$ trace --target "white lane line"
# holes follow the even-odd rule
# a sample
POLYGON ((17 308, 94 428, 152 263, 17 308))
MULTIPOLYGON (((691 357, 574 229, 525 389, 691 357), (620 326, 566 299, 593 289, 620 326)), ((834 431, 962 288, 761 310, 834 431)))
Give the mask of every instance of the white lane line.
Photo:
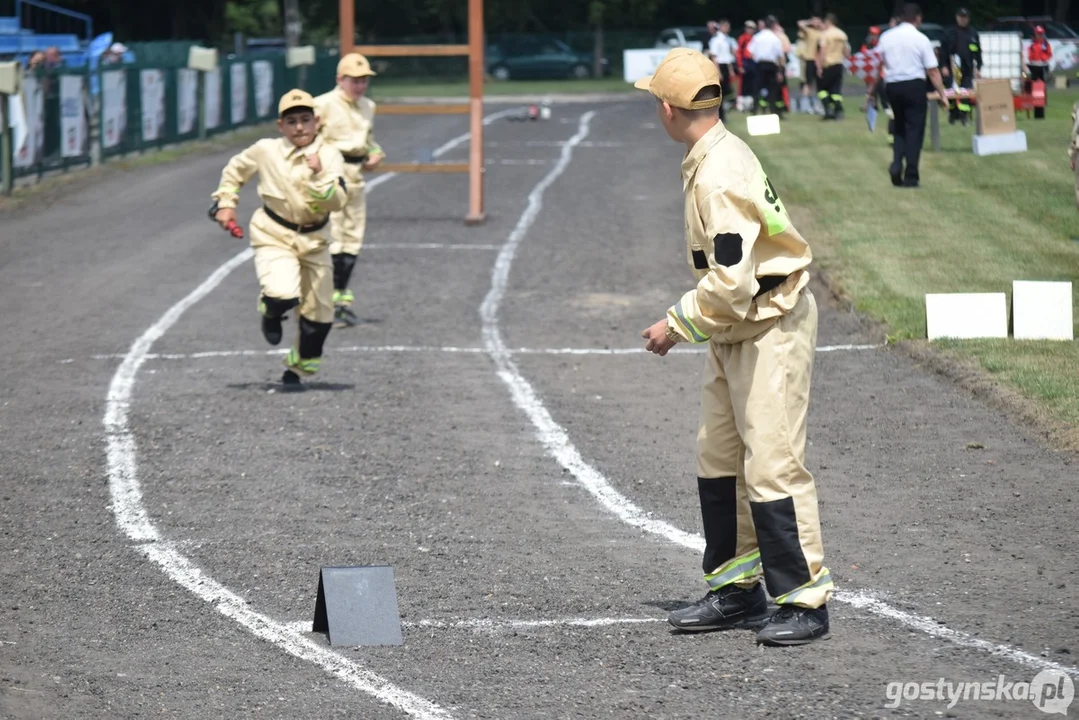
MULTIPOLYGON (((531 421, 541 444, 570 474, 610 512, 628 524, 697 552, 702 552, 705 545, 704 539, 653 517, 615 489, 603 474, 584 461, 565 430, 552 417, 540 398, 512 360, 512 352, 504 345, 498 325, 499 307, 507 289, 510 271, 516 250, 541 210, 543 193, 563 173, 571 158, 574 147, 587 135, 594 112, 589 112, 581 117, 577 134, 564 146, 560 162, 533 190, 528 199, 528 204, 498 256, 493 270, 491 287, 480 309, 484 344, 496 366, 498 376, 507 385, 514 403, 531 421)), ((1079 670, 1031 655, 1011 646, 987 642, 955 630, 942 631, 941 626, 932 619, 901 611, 880 600, 867 601, 864 593, 836 591, 833 598, 909 627, 952 642, 960 646, 987 651, 1020 664, 1079 676, 1079 670)))
MULTIPOLYGON (((485 142, 485 147, 556 147, 560 148, 566 146, 566 141, 550 141, 532 140, 534 141, 512 142, 495 141, 485 142)), ((579 148, 619 148, 624 147, 626 143, 619 141, 583 141, 575 145, 579 148)))
MULTIPOLYGON (((443 353, 486 354, 489 350, 485 347, 424 346, 387 345, 383 346, 350 346, 331 348, 327 350, 328 357, 335 353, 414 353, 418 352, 443 353)), ((636 355, 645 356, 650 355, 642 348, 519 348, 506 350, 512 355, 636 355)), ((250 350, 224 350, 189 353, 146 353, 145 360, 180 360, 248 356, 285 355, 288 349, 250 350)), ((882 345, 844 345, 840 346, 820 346, 815 350, 819 353, 872 350, 886 347, 882 345)), ((676 348, 670 352, 678 354, 703 354, 707 349, 698 347, 676 348)), ((92 356, 94 360, 120 359, 126 356, 119 354, 101 354, 92 356)), ((57 361, 62 364, 73 363, 74 358, 57 361)))
MULTIPOLYGON (((252 257, 253 251, 247 248, 226 262, 190 293, 174 305, 133 343, 110 382, 103 422, 106 431, 110 505, 118 526, 127 537, 139 544, 139 549, 172 579, 260 638, 297 657, 314 663, 363 692, 420 720, 435 720, 451 717, 447 711, 432 702, 399 687, 338 654, 291 632, 288 627, 256 612, 247 606, 247 602, 208 576, 170 543, 162 542, 160 533, 146 511, 139 482, 136 441, 128 421, 128 413, 138 371, 146 360, 152 345, 168 331, 187 310, 217 287, 232 271, 252 257)), ((441 155, 466 141, 470 135, 466 133, 442 145, 434 154, 441 155)), ((391 172, 371 180, 366 187, 369 191, 393 177, 391 172)), ((485 125, 513 111, 503 111, 484 118, 485 125)))
POLYGON ((462 243, 458 244, 450 243, 375 243, 377 244, 364 245, 362 250, 372 250, 393 249, 398 250, 405 249, 428 250, 478 250, 491 251, 500 249, 501 245, 477 244, 472 244, 462 243))
MULTIPOLYGON (((462 619, 402 621, 401 626, 406 629, 458 629, 479 630, 491 632, 500 632, 527 629, 538 629, 556 627, 569 627, 596 628, 623 625, 636 625, 662 623, 667 621, 663 618, 611 618, 569 618, 522 620, 462 619)), ((312 634, 312 620, 305 620, 285 624, 295 633, 312 634)))
POLYGON ((497 374, 509 388, 514 403, 528 416, 535 426, 540 442, 574 477, 606 507, 625 522, 646 531, 662 535, 682 544, 703 546, 703 540, 663 522, 652 518, 616 491, 601 474, 585 462, 571 442, 565 430, 554 421, 532 387, 522 376, 502 338, 498 325, 498 310, 507 288, 509 273, 517 248, 541 210, 544 192, 565 170, 571 160, 574 147, 588 136, 594 111, 589 111, 580 118, 577 133, 563 146, 559 162, 529 194, 526 208, 509 236, 494 265, 491 288, 480 307, 484 344, 496 366, 497 374))

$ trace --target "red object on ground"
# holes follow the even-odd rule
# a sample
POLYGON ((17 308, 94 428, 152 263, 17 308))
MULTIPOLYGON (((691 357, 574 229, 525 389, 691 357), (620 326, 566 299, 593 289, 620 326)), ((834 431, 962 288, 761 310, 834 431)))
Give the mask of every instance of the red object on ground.
POLYGON ((1033 82, 1031 88, 1031 95, 1033 103, 1033 107, 1046 107, 1046 85, 1044 81, 1039 80, 1033 82))

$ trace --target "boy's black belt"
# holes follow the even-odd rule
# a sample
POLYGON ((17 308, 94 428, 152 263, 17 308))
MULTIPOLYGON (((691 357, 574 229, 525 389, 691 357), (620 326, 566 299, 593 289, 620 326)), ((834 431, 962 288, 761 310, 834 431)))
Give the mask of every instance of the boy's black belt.
POLYGON ((785 282, 791 275, 785 276, 766 276, 757 278, 759 285, 759 291, 755 294, 754 299, 758 298, 776 288, 785 282))
POLYGON ((264 205, 263 210, 269 218, 278 224, 292 231, 302 233, 310 233, 321 229, 326 226, 329 221, 329 215, 319 221, 307 224, 299 224, 288 221, 275 213, 268 207, 264 205))
POLYGON ((346 163, 353 164, 361 164, 367 161, 369 156, 366 154, 362 155, 343 155, 343 158, 346 163))

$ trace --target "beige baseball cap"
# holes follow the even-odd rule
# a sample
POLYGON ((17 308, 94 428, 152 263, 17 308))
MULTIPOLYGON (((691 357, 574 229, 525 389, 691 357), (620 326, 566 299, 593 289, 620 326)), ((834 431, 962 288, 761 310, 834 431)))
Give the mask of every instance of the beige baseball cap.
POLYGON ((303 108, 314 109, 315 105, 314 98, 308 93, 300 89, 293 89, 284 94, 279 102, 279 117, 283 116, 287 111, 297 108, 303 108))
POLYGON ((358 53, 352 52, 343 56, 339 62, 337 68, 337 76, 354 77, 356 78, 374 76, 378 74, 373 71, 367 58, 358 53))
POLYGON ((671 50, 656 69, 655 73, 639 80, 635 84, 636 88, 649 91, 656 97, 678 108, 688 110, 700 110, 718 107, 722 101, 722 97, 696 101, 694 99, 703 88, 710 86, 720 86, 721 82, 717 65, 702 53, 689 48, 679 47, 671 50))

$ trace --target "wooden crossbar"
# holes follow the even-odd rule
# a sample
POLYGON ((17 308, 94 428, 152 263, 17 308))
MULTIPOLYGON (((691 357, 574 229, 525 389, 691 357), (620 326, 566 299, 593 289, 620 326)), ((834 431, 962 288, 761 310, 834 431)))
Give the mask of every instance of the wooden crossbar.
POLYGON ((373 171, 378 172, 411 173, 468 173, 470 169, 470 163, 382 163, 373 171))
POLYGON ((436 115, 469 114, 471 107, 468 103, 447 104, 399 103, 379 104, 377 110, 378 115, 436 115))
POLYGON ((440 44, 436 45, 379 45, 355 46, 354 51, 368 57, 377 57, 462 56, 469 56, 469 46, 462 44, 440 44))

